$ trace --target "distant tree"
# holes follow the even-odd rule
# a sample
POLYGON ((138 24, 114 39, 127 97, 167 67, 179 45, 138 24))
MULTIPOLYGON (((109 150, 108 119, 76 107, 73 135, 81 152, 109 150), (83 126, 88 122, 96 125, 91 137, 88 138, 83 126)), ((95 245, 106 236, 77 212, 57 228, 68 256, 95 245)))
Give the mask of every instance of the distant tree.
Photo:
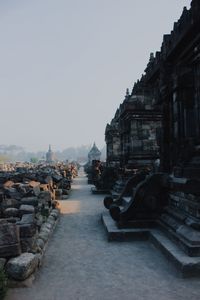
POLYGON ((38 162, 38 158, 34 157, 31 157, 30 160, 31 163, 37 163, 38 162))

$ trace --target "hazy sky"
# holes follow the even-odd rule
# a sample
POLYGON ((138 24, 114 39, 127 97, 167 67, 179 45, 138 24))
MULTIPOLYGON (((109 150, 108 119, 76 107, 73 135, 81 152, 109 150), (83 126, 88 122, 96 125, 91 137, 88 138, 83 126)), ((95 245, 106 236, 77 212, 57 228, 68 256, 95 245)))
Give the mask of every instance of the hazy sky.
POLYGON ((112 118, 117 108, 124 98, 126 87, 132 88, 133 84, 142 74, 149 59, 149 54, 160 49, 163 34, 171 31, 174 23, 180 16, 184 6, 190 7, 190 0, 5 0, 0 0, 0 102, 1 106, 0 129, 0 144, 14 144, 23 146, 28 150, 46 150, 50 142, 55 150, 63 149, 69 146, 76 146, 96 142, 99 147, 103 146, 105 126, 112 118))

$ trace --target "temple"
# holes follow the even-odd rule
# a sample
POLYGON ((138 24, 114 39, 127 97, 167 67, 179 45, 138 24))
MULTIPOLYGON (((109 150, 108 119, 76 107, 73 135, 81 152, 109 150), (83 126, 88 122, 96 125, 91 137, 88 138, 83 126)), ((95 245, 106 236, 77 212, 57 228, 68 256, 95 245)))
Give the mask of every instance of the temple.
POLYGON ((151 228, 157 229, 160 235, 153 238, 160 246, 168 257, 173 257, 174 262, 186 273, 199 273, 198 265, 200 260, 200 128, 200 0, 192 0, 190 9, 184 8, 180 19, 175 23, 172 32, 164 36, 160 51, 150 54, 150 58, 144 73, 134 85, 131 93, 127 90, 125 98, 111 121, 106 127, 105 136, 107 147, 107 167, 113 166, 118 173, 118 178, 110 191, 110 195, 105 198, 104 203, 114 221, 117 228, 148 228, 148 232, 153 235, 151 228), (113 191, 116 185, 124 177, 124 182, 114 195, 113 191), (183 258, 176 256, 173 250, 178 248, 183 258), (166 236, 171 243, 171 251, 165 244, 166 236), (192 258, 187 262, 187 257, 192 258), (186 265, 190 260, 190 266, 186 265))
POLYGON ((123 102, 120 106, 110 124, 107 125, 105 135, 107 146, 107 161, 108 165, 117 165, 123 167, 136 169, 141 166, 146 166, 153 167, 155 160, 159 158, 159 149, 156 137, 157 132, 160 131, 162 114, 160 108, 153 105, 153 97, 143 91, 143 94, 139 91, 133 89, 131 96, 127 90, 126 96, 123 102))
POLYGON ((93 146, 89 152, 88 155, 88 161, 89 165, 92 165, 92 161, 96 160, 100 160, 101 154, 100 150, 98 149, 95 143, 96 142, 94 142, 93 146))
POLYGON ((46 161, 47 163, 51 163, 55 162, 55 159, 54 154, 51 148, 51 145, 49 145, 49 148, 47 153, 46 154, 46 161))
POLYGON ((95 141, 91 149, 88 154, 88 162, 84 165, 84 169, 87 174, 88 180, 88 184, 94 184, 99 181, 100 175, 100 169, 101 161, 100 163, 101 152, 97 147, 95 143, 95 141))

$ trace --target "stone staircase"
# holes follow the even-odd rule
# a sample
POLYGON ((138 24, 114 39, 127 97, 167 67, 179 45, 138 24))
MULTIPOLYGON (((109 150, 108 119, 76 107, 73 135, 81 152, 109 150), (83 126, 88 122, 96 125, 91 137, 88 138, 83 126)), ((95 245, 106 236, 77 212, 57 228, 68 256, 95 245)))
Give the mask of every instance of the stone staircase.
POLYGON ((174 266, 175 270, 183 277, 187 277, 200 276, 200 257, 198 254, 199 249, 198 245, 191 245, 185 240, 179 236, 174 235, 173 231, 169 232, 169 228, 165 228, 159 219, 156 227, 150 228, 139 227, 137 223, 135 228, 119 228, 114 220, 110 216, 108 212, 102 214, 102 221, 106 231, 109 241, 122 241, 146 240, 149 242, 164 255, 167 261, 174 266))

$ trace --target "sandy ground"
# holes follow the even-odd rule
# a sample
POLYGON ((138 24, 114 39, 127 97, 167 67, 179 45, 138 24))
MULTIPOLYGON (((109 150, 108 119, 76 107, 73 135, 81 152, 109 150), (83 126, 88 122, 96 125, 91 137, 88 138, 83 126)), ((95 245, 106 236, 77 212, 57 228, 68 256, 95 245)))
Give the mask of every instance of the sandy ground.
POLYGON ((74 182, 72 192, 69 199, 61 202, 61 209, 62 215, 59 223, 49 244, 44 261, 43 266, 36 275, 36 279, 31 288, 10 289, 5 300, 71 300, 80 299, 88 300, 92 299, 103 300, 121 299, 132 300, 179 300, 200 300, 200 279, 183 279, 178 277, 174 270, 157 250, 147 242, 143 241, 131 242, 108 242, 103 226, 99 217, 103 211, 103 195, 92 195, 90 191, 91 186, 87 185, 87 180, 84 174, 80 173, 79 177, 74 182))

